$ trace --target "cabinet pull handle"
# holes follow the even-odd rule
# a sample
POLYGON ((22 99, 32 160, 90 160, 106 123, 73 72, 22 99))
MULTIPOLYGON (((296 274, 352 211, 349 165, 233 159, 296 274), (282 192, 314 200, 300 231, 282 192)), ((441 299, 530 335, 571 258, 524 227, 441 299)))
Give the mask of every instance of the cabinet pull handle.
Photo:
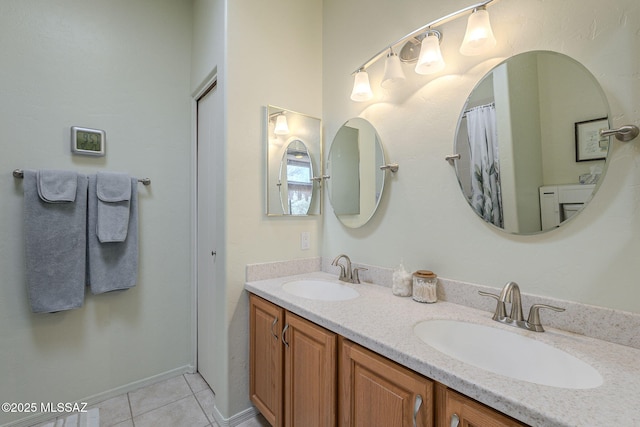
POLYGON ((278 321, 278 319, 279 318, 275 317, 273 322, 271 326, 271 333, 275 340, 276 339, 277 341, 278 337, 274 332, 274 328, 276 325, 278 321))
POLYGON ((421 395, 417 395, 415 399, 414 409, 413 420, 413 427, 417 427, 417 416, 419 412, 422 403, 422 399, 421 395))
POLYGON ((459 425, 459 417, 456 413, 452 414, 451 419, 450 427, 458 427, 459 425))
POLYGON ((282 332, 282 342, 286 345, 284 346, 289 347, 289 345, 286 341, 285 338, 285 334, 289 327, 289 324, 286 324, 282 332))

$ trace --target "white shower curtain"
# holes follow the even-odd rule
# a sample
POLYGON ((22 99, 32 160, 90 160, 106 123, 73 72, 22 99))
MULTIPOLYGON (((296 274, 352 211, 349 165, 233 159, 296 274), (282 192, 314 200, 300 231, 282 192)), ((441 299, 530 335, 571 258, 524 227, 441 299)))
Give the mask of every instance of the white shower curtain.
POLYGON ((475 211, 487 221, 503 229, 503 215, 500 182, 498 146, 496 126, 495 104, 490 104, 472 108, 466 112, 467 125, 471 157, 471 180, 472 192, 470 201, 475 211))

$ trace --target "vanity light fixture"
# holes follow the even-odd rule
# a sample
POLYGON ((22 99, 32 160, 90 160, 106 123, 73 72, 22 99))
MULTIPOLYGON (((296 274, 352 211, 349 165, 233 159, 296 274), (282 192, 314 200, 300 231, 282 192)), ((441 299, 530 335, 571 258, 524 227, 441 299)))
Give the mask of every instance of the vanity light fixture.
POLYGON ((415 72, 422 75, 432 74, 441 71, 446 66, 441 53, 440 46, 441 33, 436 30, 428 30, 421 43, 420 54, 415 68, 415 72))
POLYGON ((497 0, 485 0, 442 17, 415 30, 386 47, 363 64, 353 73, 354 83, 351 99, 358 102, 367 101, 374 98, 366 69, 386 55, 384 76, 381 85, 386 88, 390 87, 404 80, 404 75, 399 61, 406 62, 418 61, 415 67, 415 72, 419 74, 431 74, 441 71, 445 66, 440 49, 440 42, 442 38, 442 32, 431 28, 455 19, 464 14, 471 12, 468 21, 467 29, 460 52, 465 55, 480 55, 497 44, 490 25, 488 13, 486 9, 488 5, 497 0), (394 48, 401 47, 400 56, 394 54, 394 48))
POLYGON ((401 83, 405 81, 406 78, 402 68, 400 60, 397 54, 392 51, 394 50, 390 49, 385 62, 384 76, 382 81, 381 86, 385 88, 390 88, 401 83))
POLYGON ((354 101, 360 102, 365 101, 372 99, 373 95, 370 85, 369 80, 368 74, 363 67, 357 71, 356 71, 354 79, 354 84, 352 92, 350 98, 354 101))
POLYGON ((490 24, 489 15, 485 6, 474 9, 473 13, 469 16, 465 36, 463 42, 460 48, 460 53, 467 56, 479 55, 494 47, 497 43, 490 24))
POLYGON ((290 133, 287 121, 285 116, 283 112, 281 114, 277 116, 276 121, 274 132, 274 134, 279 135, 286 135, 290 133))

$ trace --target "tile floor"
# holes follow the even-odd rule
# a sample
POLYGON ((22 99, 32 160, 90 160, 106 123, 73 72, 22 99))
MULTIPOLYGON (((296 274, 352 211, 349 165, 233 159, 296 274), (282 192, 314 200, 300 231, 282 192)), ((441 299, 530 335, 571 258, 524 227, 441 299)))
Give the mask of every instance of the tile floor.
MULTIPOLYGON (((100 427, 219 427, 212 415, 214 404, 214 394, 198 373, 180 375, 104 401, 92 406, 99 407, 100 427)), ((263 416, 259 415, 242 423, 237 427, 270 427, 263 416)), ((47 423, 41 423, 32 427, 40 427, 47 423)))

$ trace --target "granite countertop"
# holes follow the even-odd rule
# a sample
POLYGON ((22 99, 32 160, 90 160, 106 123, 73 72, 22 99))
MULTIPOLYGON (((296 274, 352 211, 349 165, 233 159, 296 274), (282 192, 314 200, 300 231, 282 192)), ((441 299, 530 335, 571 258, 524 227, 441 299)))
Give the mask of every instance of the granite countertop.
MULTIPOLYGON (((359 291, 360 297, 345 301, 315 301, 291 295, 282 289, 282 284, 288 281, 303 278, 311 278, 338 281, 334 275, 323 272, 305 274, 245 283, 245 289, 407 367, 525 423, 534 426, 640 426, 640 350, 551 328, 542 333, 521 330, 492 321, 491 313, 448 302, 439 302, 435 304, 421 304, 411 299, 393 296, 390 288, 371 284, 345 284, 359 291), (586 362, 599 371, 604 381, 601 386, 591 389, 564 389, 511 379, 459 361, 444 354, 421 341, 413 332, 414 324, 427 319, 456 319, 508 330, 550 344, 586 362)), ((506 348, 504 357, 513 357, 506 348)))

